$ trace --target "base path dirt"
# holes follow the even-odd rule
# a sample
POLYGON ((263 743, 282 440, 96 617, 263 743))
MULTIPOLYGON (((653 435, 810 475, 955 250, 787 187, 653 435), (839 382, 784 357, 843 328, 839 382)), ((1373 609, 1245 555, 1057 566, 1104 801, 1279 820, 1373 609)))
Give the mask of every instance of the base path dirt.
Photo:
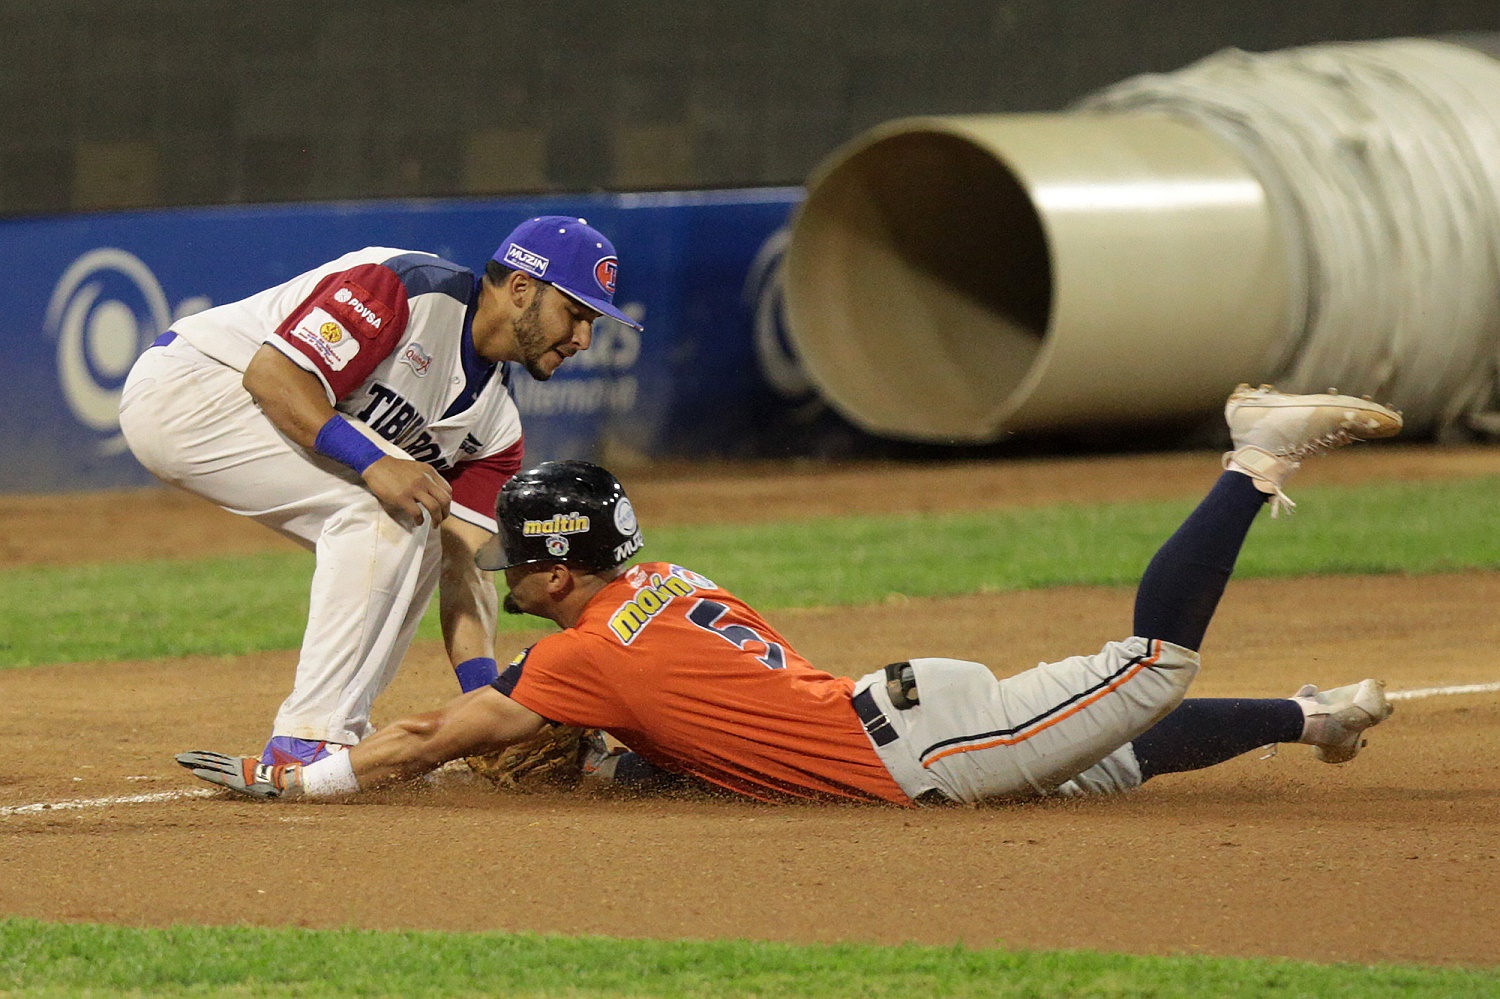
MULTIPOLYGON (((290 682, 293 653, 0 670, 0 914, 160 926, 178 922, 529 931, 649 937, 894 942, 1286 957, 1330 961, 1500 965, 1500 694, 1408 696, 1353 764, 1327 767, 1299 745, 1152 782, 1129 796, 978 809, 752 805, 733 801, 623 801, 577 794, 517 795, 493 791, 456 770, 352 804, 257 803, 210 796, 169 758, 185 748, 254 749, 290 682), (67 804, 157 795, 164 799, 73 808, 67 804)), ((1330 686, 1375 674, 1403 693, 1500 681, 1500 573, 1235 582, 1210 633, 1195 696, 1284 696, 1306 681, 1330 686)), ((768 469, 648 469, 626 479, 646 523, 1182 496, 1203 490, 1217 470, 1202 454, 953 465, 768 469)), ((925 654, 981 659, 1003 674, 1094 647, 1129 630, 1129 588, 1068 588, 777 614, 777 622, 812 662, 851 676, 893 659, 925 654)), ((261 530, 173 493, 149 490, 90 497, 0 497, 8 565, 249 550, 280 544, 261 530)), ((1310 466, 1298 483, 1499 474, 1500 451, 1369 447, 1310 466)), ((423 643, 377 706, 377 723, 438 704, 453 692, 440 647, 423 643)), ((502 637, 503 655, 532 642, 540 633, 502 637)))

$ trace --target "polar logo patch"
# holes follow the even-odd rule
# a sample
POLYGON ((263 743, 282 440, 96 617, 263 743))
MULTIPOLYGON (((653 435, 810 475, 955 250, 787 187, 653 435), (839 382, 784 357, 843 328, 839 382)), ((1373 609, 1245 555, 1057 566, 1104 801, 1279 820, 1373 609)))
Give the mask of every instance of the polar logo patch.
POLYGON ((540 278, 544 276, 550 262, 548 258, 527 249, 513 242, 507 248, 503 261, 506 265, 526 272, 540 278))
POLYGON ((616 286, 618 267, 618 259, 612 255, 599 259, 594 268, 594 277, 601 289, 608 295, 613 296, 616 286))
POLYGON ((549 535, 544 542, 548 553, 555 557, 561 558, 567 555, 570 548, 570 544, 567 538, 561 535, 549 535))

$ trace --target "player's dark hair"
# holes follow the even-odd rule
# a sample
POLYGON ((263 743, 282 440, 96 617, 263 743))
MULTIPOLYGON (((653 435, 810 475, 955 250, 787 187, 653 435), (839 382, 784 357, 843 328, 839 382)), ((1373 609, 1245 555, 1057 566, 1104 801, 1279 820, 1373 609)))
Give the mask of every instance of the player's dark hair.
MULTIPOLYGON (((492 259, 486 263, 485 274, 485 281, 498 288, 507 280, 511 274, 515 273, 517 269, 507 267, 492 259)), ((537 277, 537 282, 541 288, 547 287, 549 283, 537 277)))
POLYGON ((491 258, 486 264, 485 271, 485 279, 496 286, 503 284, 514 270, 491 258))

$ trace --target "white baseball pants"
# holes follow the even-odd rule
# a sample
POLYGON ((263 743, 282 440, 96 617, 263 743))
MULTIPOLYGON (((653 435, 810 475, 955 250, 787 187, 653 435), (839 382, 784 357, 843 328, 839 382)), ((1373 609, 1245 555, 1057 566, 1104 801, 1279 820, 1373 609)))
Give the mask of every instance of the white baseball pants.
MULTIPOLYGON (((316 552, 308 616, 292 691, 278 712, 271 735, 354 744, 370 733, 371 704, 395 675, 438 580, 441 558, 440 533, 425 520, 414 528, 392 519, 351 469, 292 443, 272 425, 241 385, 242 373, 209 358, 181 339, 147 350, 133 367, 122 393, 121 429, 136 458, 157 477, 261 523, 316 552)), ((390 454, 400 453, 370 434, 390 454)))
POLYGON ((855 695, 868 690, 889 728, 864 720, 876 751, 898 784, 913 800, 934 789, 950 800, 969 803, 1055 794, 1075 777, 1091 791, 1120 790, 1139 784, 1139 773, 1127 744, 1179 705, 1199 667, 1198 653, 1169 643, 1135 637, 1106 645, 1101 652, 1048 664, 999 680, 981 663, 939 658, 911 659, 919 702, 906 710, 896 710, 887 693, 884 670, 870 674, 857 681, 855 695))

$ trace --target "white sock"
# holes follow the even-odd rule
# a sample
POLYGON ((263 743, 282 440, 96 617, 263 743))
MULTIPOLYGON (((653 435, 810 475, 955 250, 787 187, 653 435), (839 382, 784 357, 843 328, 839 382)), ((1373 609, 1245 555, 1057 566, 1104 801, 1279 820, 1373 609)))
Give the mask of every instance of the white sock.
POLYGON ((354 773, 349 751, 338 751, 312 764, 305 765, 300 769, 304 796, 319 797, 350 793, 359 790, 359 783, 354 773))

